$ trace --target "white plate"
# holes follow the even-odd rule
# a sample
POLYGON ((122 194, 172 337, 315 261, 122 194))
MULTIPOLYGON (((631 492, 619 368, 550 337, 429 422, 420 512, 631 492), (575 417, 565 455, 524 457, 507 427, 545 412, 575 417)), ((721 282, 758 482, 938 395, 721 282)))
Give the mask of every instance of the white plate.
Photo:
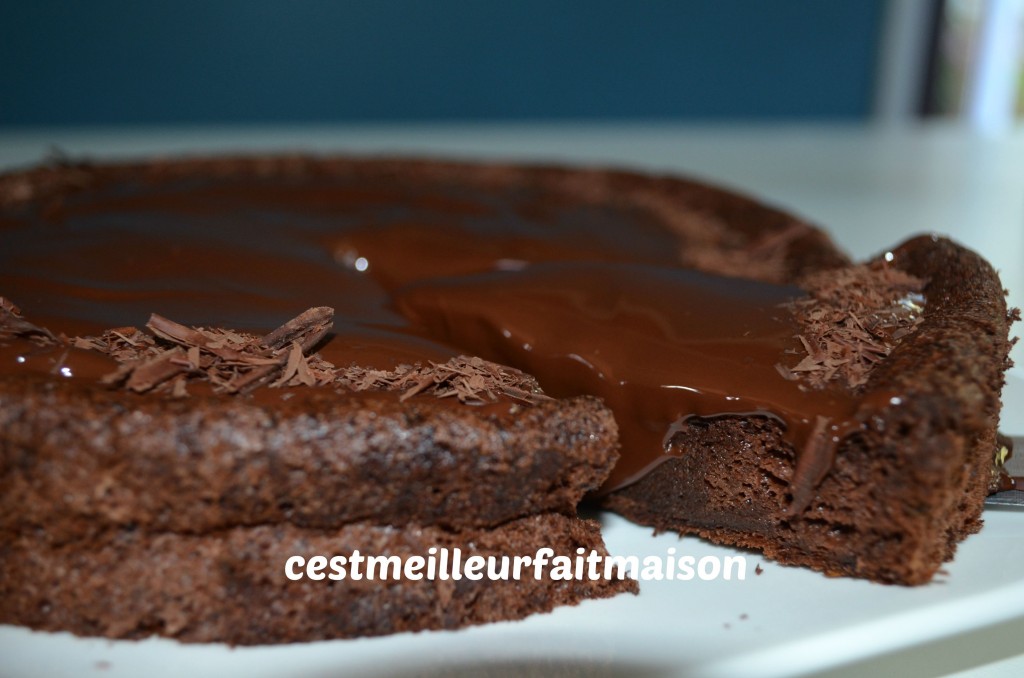
MULTIPOLYGON (((7 676, 206 676, 361 675, 376 676, 563 675, 718 676, 741 675, 788 675, 838 669, 846 665, 880 667, 893 652, 918 675, 956 670, 1010 656, 1020 648, 990 641, 1024 630, 1024 511, 988 509, 983 532, 968 538, 932 584, 915 588, 892 587, 848 579, 831 579, 802 568, 782 567, 747 553, 748 577, 743 581, 643 581, 640 595, 586 603, 524 620, 461 630, 287 646, 231 649, 219 645, 189 646, 158 638, 140 642, 85 639, 0 625, 0 674, 7 676)), ((613 515, 601 515, 607 545, 614 554, 664 556, 669 546, 694 557, 740 555, 738 551, 672 535, 656 536, 613 515)), ((1006 386, 1003 431, 1024 433, 1024 380, 1014 375, 1006 386)))

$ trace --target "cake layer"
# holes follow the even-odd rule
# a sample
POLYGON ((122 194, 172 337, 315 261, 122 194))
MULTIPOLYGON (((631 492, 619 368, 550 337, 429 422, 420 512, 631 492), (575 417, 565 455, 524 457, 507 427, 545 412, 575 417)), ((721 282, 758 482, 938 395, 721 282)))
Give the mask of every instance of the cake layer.
MULTIPOLYGON (((54 546, 30 533, 0 542, 0 623, 18 623, 32 628, 120 638, 140 638, 156 634, 188 642, 220 642, 242 645, 298 642, 460 627, 469 624, 517 619, 558 606, 637 590, 636 581, 612 579, 553 579, 550 563, 536 579, 532 563, 523 567, 518 581, 510 564, 507 579, 490 579, 485 566, 481 580, 442 579, 440 563, 435 578, 414 580, 376 568, 373 580, 368 579, 369 564, 356 569, 348 562, 345 579, 331 580, 329 566, 319 570, 326 578, 293 580, 285 574, 289 557, 343 557, 394 556, 406 563, 411 556, 427 557, 448 548, 448 569, 454 573, 454 549, 459 549, 463 565, 473 556, 495 557, 494 573, 502 574, 502 556, 535 556, 539 549, 550 548, 549 560, 561 555, 575 560, 579 552, 606 555, 597 523, 555 514, 535 515, 491 529, 454 531, 410 525, 399 528, 360 522, 324 531, 285 525, 239 528, 203 535, 151 534, 138 530, 114 530, 80 543, 54 546)), ((304 573, 304 567, 294 565, 293 572, 304 573)))
POLYGON ((234 526, 288 522, 300 526, 332 527, 367 519, 378 523, 487 527, 530 514, 555 511, 571 516, 583 494, 601 485, 616 459, 616 421, 597 399, 585 397, 527 405, 504 400, 484 406, 461 405, 427 395, 404 400, 396 392, 338 392, 334 389, 309 387, 303 397, 268 404, 248 397, 214 396, 166 399, 65 382, 56 387, 47 380, 25 376, 7 379, 0 390, 0 530, 43 530, 51 541, 61 542, 113 525, 196 533, 234 526))

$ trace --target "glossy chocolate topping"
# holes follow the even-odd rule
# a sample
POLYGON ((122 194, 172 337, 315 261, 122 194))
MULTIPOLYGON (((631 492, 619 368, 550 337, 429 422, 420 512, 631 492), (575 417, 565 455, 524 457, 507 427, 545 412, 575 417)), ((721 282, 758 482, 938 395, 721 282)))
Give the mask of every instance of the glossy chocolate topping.
POLYGON ((842 391, 804 391, 797 382, 783 379, 776 367, 787 351, 796 351, 799 330, 782 306, 803 293, 797 288, 709 275, 684 269, 620 263, 561 262, 535 264, 518 270, 426 281, 397 293, 397 308, 432 334, 491 360, 516 365, 540 378, 546 392, 559 398, 586 393, 600 395, 616 414, 624 454, 608 483, 610 489, 630 483, 666 455, 684 452, 673 447, 673 434, 691 418, 752 413, 776 417, 785 423, 789 441, 801 451, 824 441, 827 448, 858 427, 854 400, 842 391))
MULTIPOLYGON (((335 308, 334 332, 320 354, 335 365, 355 364, 383 369, 470 353, 531 372, 550 396, 600 395, 613 410, 620 427, 623 457, 604 490, 629 484, 668 455, 683 454, 672 438, 693 417, 757 414, 780 420, 799 458, 792 484, 795 505, 802 505, 828 469, 838 440, 861 427, 856 401, 843 390, 805 391, 775 367, 797 348, 798 329, 782 305, 804 294, 797 288, 716 276, 682 268, 678 235, 653 215, 626 204, 596 204, 537 189, 497 190, 455 184, 327 178, 218 178, 187 176, 165 181, 105 182, 47 204, 23 203, 0 214, 0 293, 17 304, 31 322, 68 335, 98 334, 112 327, 143 326, 152 311, 186 324, 265 332, 312 305, 335 308)), ((55 379, 95 379, 111 370, 112 359, 81 349, 40 348, 21 338, 0 345, 0 376, 24 372, 48 373, 55 379)))

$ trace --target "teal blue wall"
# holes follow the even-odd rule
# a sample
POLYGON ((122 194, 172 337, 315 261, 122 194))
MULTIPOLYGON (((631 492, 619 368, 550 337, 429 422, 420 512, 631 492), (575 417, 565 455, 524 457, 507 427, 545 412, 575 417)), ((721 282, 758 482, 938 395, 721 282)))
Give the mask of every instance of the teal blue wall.
POLYGON ((246 0, 110 1, 0 0, 0 125, 316 122, 349 121, 583 119, 852 119, 864 117, 870 109, 882 0, 547 1, 543 0, 373 0, 349 2, 246 0))

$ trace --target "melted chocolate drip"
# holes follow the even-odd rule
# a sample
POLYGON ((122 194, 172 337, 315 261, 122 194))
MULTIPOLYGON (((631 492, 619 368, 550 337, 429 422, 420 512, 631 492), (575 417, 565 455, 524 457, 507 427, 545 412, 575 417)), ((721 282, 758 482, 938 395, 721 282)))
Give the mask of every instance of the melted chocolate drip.
MULTIPOLYGON (((67 335, 100 333, 115 326, 143 326, 152 311, 184 323, 265 332, 310 306, 334 307, 335 331, 319 352, 330 363, 392 369, 399 364, 437 362, 468 352, 533 373, 547 393, 556 396, 599 394, 613 410, 620 427, 623 457, 604 491, 626 486, 668 456, 683 454, 673 440, 690 418, 755 414, 780 420, 799 458, 792 484, 795 511, 803 510, 831 463, 838 441, 861 427, 855 400, 844 390, 805 391, 775 369, 796 346, 797 327, 781 305, 804 294, 798 289, 682 270, 678 240, 654 215, 623 205, 595 206, 538 191, 487 191, 460 186, 366 183, 353 176, 345 181, 307 179, 302 181, 181 179, 152 185, 110 185, 67 197, 54 209, 20 208, 0 217, 0 293, 15 301, 33 323, 67 335)), ((39 346, 23 338, 0 342, 0 376, 28 371, 93 381, 112 370, 112 360, 89 351, 39 346)))
POLYGON ((780 306, 802 294, 799 289, 648 265, 581 262, 533 264, 514 272, 498 272, 425 282, 396 293, 397 308, 432 334, 489 359, 518 366, 537 376, 548 393, 560 398, 588 393, 601 396, 616 414, 624 454, 605 487, 611 490, 634 481, 668 454, 682 454, 673 444, 674 433, 692 417, 750 414, 776 417, 785 423, 788 440, 804 453, 797 475, 794 502, 809 500, 801 486, 815 486, 831 464, 830 455, 839 439, 859 427, 854 399, 842 391, 805 391, 797 382, 783 379, 775 367, 787 350, 796 350, 798 329, 780 306))

